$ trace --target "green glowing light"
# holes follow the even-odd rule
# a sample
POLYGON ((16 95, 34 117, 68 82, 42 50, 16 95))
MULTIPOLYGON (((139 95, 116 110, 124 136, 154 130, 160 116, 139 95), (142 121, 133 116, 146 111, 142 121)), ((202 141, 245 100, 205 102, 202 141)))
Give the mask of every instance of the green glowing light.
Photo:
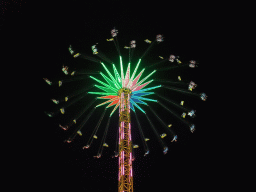
POLYGON ((112 81, 102 73, 100 73, 104 79, 108 82, 111 87, 117 91, 118 91, 118 86, 116 89, 116 84, 114 83, 117 83, 112 81))
POLYGON ((91 76, 89 77, 91 78, 105 86, 111 89, 115 92, 118 90, 114 88, 99 80, 91 76))
POLYGON ((120 89, 122 86, 122 81, 120 76, 114 64, 113 63, 113 67, 114 71, 117 84, 120 89))
POLYGON ((120 64, 121 72, 122 86, 123 86, 124 75, 123 70, 122 57, 120 55, 120 64))
POLYGON ((123 65, 122 58, 120 55, 120 69, 119 73, 114 63, 112 63, 114 74, 112 75, 105 65, 105 64, 101 62, 101 66, 102 65, 106 71, 108 75, 104 75, 101 71, 100 74, 104 79, 107 84, 91 76, 90 77, 102 85, 94 85, 104 92, 87 92, 90 94, 102 95, 98 99, 107 99, 107 101, 97 105, 97 107, 107 104, 106 108, 110 107, 115 106, 113 110, 110 115, 111 117, 114 112, 120 105, 120 99, 118 95, 118 91, 123 88, 127 88, 131 90, 130 105, 131 109, 135 112, 135 108, 138 108, 141 112, 146 113, 138 104, 149 105, 143 101, 157 102, 157 100, 146 98, 144 97, 155 93, 153 92, 147 92, 147 91, 161 87, 161 85, 156 86, 147 88, 143 88, 154 80, 145 81, 150 77, 157 71, 155 70, 153 71, 144 78, 140 80, 145 69, 145 68, 140 71, 138 75, 136 75, 138 69, 141 62, 140 58, 133 72, 131 74, 131 63, 128 64, 126 71, 124 71, 124 67, 123 65))
POLYGON ((92 94, 105 95, 112 95, 117 96, 117 93, 113 93, 101 92, 88 92, 88 94, 92 94))
MULTIPOLYGON (((118 84, 114 77, 112 76, 112 74, 109 72, 109 70, 106 68, 106 66, 104 65, 104 63, 101 62, 102 65, 112 80, 113 81, 112 84, 114 84, 116 86, 118 84), (114 82, 114 83, 113 82, 114 82)), ((121 88, 117 86, 118 89, 121 88)))
POLYGON ((108 93, 112 92, 112 90, 103 86, 96 85, 94 86, 108 93))

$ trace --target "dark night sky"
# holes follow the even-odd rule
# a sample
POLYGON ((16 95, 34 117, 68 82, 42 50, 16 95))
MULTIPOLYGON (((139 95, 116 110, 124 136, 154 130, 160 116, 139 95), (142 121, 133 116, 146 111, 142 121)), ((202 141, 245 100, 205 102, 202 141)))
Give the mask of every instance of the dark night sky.
MULTIPOLYGON (((66 64, 74 68, 79 67, 91 70, 102 70, 100 65, 81 59, 74 60, 69 54, 68 49, 69 44, 91 55, 91 46, 99 42, 99 48, 108 56, 118 63, 117 53, 112 43, 104 40, 111 37, 110 30, 114 27, 119 30, 118 39, 121 48, 135 38, 137 44, 134 60, 146 49, 139 48, 145 46, 144 39, 153 39, 158 34, 165 35, 165 41, 152 51, 144 59, 149 62, 154 58, 158 59, 158 55, 167 56, 171 52, 180 56, 182 61, 187 62, 192 59, 199 61, 200 67, 194 70, 190 69, 183 71, 161 72, 166 79, 174 79, 178 76, 177 72, 190 80, 194 80, 198 85, 198 91, 206 92, 209 96, 208 101, 204 102, 178 93, 165 90, 161 92, 165 97, 178 101, 182 98, 197 110, 197 117, 191 121, 196 124, 197 130, 191 135, 187 127, 180 123, 164 111, 156 104, 152 102, 152 107, 156 110, 159 116, 166 122, 170 121, 176 122, 177 143, 171 143, 166 136, 165 140, 170 150, 164 156, 159 145, 142 114, 139 115, 144 132, 148 132, 148 137, 153 136, 149 144, 150 154, 144 158, 142 145, 135 151, 136 159, 133 163, 134 169, 134 192, 147 191, 157 187, 158 192, 175 189, 181 191, 187 188, 202 191, 213 185, 213 176, 220 160, 217 155, 216 140, 217 133, 213 131, 216 119, 212 114, 214 85, 210 90, 212 69, 208 66, 209 57, 212 57, 210 45, 214 41, 211 29, 215 22, 210 9, 206 4, 203 10, 194 4, 189 5, 169 4, 162 2, 144 4, 127 1, 123 3, 113 1, 106 3, 96 2, 85 4, 75 0, 70 3, 45 3, 27 4, 22 7, 16 8, 13 14, 6 12, 2 23, 1 30, 7 37, 17 44, 16 49, 31 55, 28 59, 29 63, 20 69, 27 71, 28 68, 34 71, 29 77, 37 79, 39 87, 34 87, 34 94, 40 104, 36 109, 35 118, 37 122, 31 121, 31 128, 33 123, 37 124, 36 129, 37 137, 33 134, 30 144, 38 145, 36 155, 30 159, 34 172, 35 178, 42 177, 42 179, 35 179, 39 187, 59 191, 117 191, 117 175, 118 169, 117 158, 110 158, 113 154, 116 136, 115 130, 118 120, 117 115, 113 117, 107 140, 111 146, 103 152, 102 158, 98 159, 93 158, 98 149, 99 139, 87 152, 81 149, 87 138, 78 138, 71 144, 62 143, 72 131, 65 132, 58 127, 59 122, 65 122, 65 118, 71 117, 73 112, 83 104, 75 105, 65 116, 53 118, 46 117, 43 111, 49 110, 55 106, 50 100, 53 95, 62 95, 62 93, 69 93, 66 88, 75 89, 71 84, 65 88, 61 88, 57 91, 45 83, 41 78, 62 78, 61 65, 66 64)), ((102 108, 95 112, 90 122, 93 128, 101 113, 102 108)), ((162 129, 156 118, 151 114, 153 122, 160 133, 162 129)), ((134 142, 140 144, 140 138, 135 130, 133 134, 134 142)), ((81 81, 78 87, 90 85, 93 81, 81 81)), ((121 49, 122 57, 127 58, 128 53, 125 49, 121 49)), ((137 125, 133 118, 134 127, 136 131, 137 125)), ((99 132, 103 132, 104 127, 100 126, 99 132)), ((86 96, 89 101, 94 97, 86 96)), ((142 66, 147 66, 146 62, 142 62, 142 66)), ((35 151, 31 149, 31 155, 35 151)), ((157 99, 156 95, 151 97, 157 99)), ((218 180, 214 182, 222 182, 218 180)))

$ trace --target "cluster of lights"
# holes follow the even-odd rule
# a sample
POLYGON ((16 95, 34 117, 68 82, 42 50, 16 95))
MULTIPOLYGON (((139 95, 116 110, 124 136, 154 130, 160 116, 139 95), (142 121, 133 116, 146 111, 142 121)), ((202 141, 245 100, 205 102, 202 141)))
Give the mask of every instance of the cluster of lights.
POLYGON ((144 83, 148 78, 156 72, 156 69, 148 75, 146 77, 139 81, 145 69, 144 69, 135 77, 136 73, 141 62, 140 58, 131 77, 130 76, 130 62, 128 65, 127 70, 125 76, 124 75, 123 65, 122 61, 122 57, 120 55, 120 64, 121 74, 120 76, 117 70, 115 64, 113 64, 114 77, 107 68, 104 63, 101 63, 104 68, 110 77, 108 77, 101 72, 100 75, 104 78, 107 83, 101 81, 92 76, 89 76, 99 83, 104 86, 96 85, 94 86, 104 91, 102 92, 87 92, 90 94, 94 94, 103 95, 97 99, 108 99, 108 101, 102 103, 96 106, 97 107, 104 105, 108 103, 110 104, 105 108, 108 108, 115 105, 115 106, 110 115, 111 116, 120 104, 119 100, 120 100, 118 93, 122 88, 131 89, 130 106, 129 106, 135 113, 135 107, 144 113, 146 112, 137 104, 142 104, 147 105, 146 101, 151 101, 156 102, 158 101, 151 99, 143 97, 152 94, 155 92, 147 92, 150 90, 161 87, 161 85, 156 86, 144 89, 145 85, 146 86, 154 80, 147 81, 149 82, 144 83))

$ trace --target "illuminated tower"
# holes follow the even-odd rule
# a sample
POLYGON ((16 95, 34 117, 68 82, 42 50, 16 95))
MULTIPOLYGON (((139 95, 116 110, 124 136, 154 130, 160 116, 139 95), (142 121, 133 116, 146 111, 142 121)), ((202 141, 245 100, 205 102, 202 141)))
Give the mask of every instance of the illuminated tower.
MULTIPOLYGON (((145 69, 144 69, 135 77, 138 68, 141 61, 140 58, 130 78, 130 62, 128 65, 126 73, 124 74, 123 66, 122 62, 122 58, 120 55, 120 66, 121 72, 119 76, 119 74, 114 64, 113 63, 114 77, 107 68, 104 63, 100 62, 108 74, 110 78, 106 76, 100 71, 100 75, 106 80, 108 84, 105 83, 91 76, 90 77, 99 83, 104 86, 94 85, 105 92, 87 92, 90 94, 94 94, 103 95, 100 97, 96 97, 99 99, 106 99, 108 100, 95 106, 98 107, 106 104, 110 104, 106 108, 110 107, 115 106, 110 114, 110 118, 115 111, 119 106, 119 153, 115 153, 119 155, 119 165, 118 184, 118 188, 119 192, 133 192, 133 182, 132 161, 133 157, 132 150, 133 145, 131 135, 131 128, 130 109, 135 112, 135 108, 139 109, 141 112, 146 113, 138 104, 142 104, 146 105, 148 104, 142 100, 156 102, 158 101, 144 97, 155 93, 147 91, 161 87, 161 85, 145 88, 148 84, 152 82, 153 80, 144 83, 150 76, 156 72, 156 69, 148 75, 146 77, 139 81, 140 78, 145 69)), ((99 154, 98 157, 99 158, 101 154, 99 154)))
POLYGON ((118 185, 118 191, 121 192, 133 192, 133 183, 132 162, 132 150, 131 129, 130 108, 130 104, 131 90, 127 88, 121 88, 118 93, 120 99, 119 116, 119 164, 118 185))

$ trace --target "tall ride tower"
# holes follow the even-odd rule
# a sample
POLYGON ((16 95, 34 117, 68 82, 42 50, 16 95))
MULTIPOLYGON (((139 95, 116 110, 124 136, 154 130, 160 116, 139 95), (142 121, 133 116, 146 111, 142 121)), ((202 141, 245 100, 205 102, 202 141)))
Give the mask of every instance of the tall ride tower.
POLYGON ((133 182, 132 161, 132 150, 131 129, 130 107, 131 90, 127 88, 121 88, 118 93, 120 101, 119 114, 119 164, 118 185, 118 192, 133 192, 133 182))

